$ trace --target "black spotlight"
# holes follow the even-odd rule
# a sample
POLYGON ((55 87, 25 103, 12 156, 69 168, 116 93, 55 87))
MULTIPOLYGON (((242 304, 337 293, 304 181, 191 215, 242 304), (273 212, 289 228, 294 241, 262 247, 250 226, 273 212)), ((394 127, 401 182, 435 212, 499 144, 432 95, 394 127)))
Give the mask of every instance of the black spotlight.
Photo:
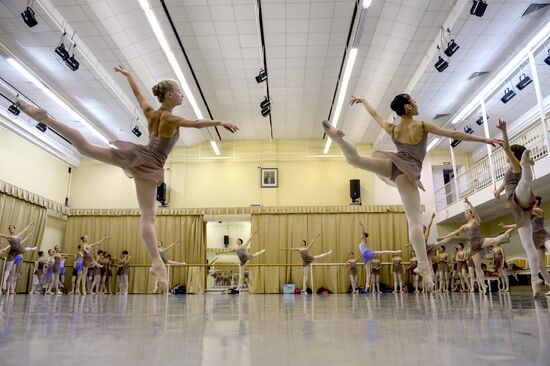
POLYGON ((257 76, 255 76, 255 81, 256 79, 257 83, 261 83, 267 80, 267 72, 263 69, 262 68, 257 76))
POLYGON ((501 99, 501 100, 503 103, 507 103, 510 100, 516 95, 515 91, 509 88, 506 88, 504 94, 504 95, 501 99))
MULTIPOLYGON (((484 122, 483 116, 481 116, 476 120, 476 124, 479 126, 482 126, 484 122)), ((489 116, 486 116, 486 119, 489 119, 489 116)))
POLYGON ((516 87, 520 90, 522 90, 531 83, 532 83, 532 79, 524 73, 521 75, 520 75, 518 84, 516 84, 516 87))
POLYGON ((66 65, 73 71, 74 71, 78 70, 79 66, 79 62, 74 58, 74 52, 65 62, 66 65))
POLYGON ((438 60, 434 65, 434 66, 438 72, 443 72, 449 65, 449 63, 440 56, 438 56, 438 60))
POLYGON ((452 141, 450 145, 454 148, 463 141, 461 140, 456 139, 452 141))
POLYGON ((260 103, 261 113, 263 117, 265 117, 269 115, 271 111, 270 109, 270 105, 271 103, 267 96, 266 96, 262 102, 260 103))
POLYGON ((142 135, 141 131, 140 131, 138 126, 136 125, 132 130, 132 132, 135 136, 140 137, 142 135))
POLYGON ((44 124, 40 122, 36 125, 36 128, 40 130, 41 132, 45 133, 47 129, 47 126, 44 124))
POLYGON ((12 105, 8 107, 8 111, 15 116, 18 116, 20 114, 20 110, 18 108, 15 104, 12 104, 12 105))
POLYGON ((464 132, 467 134, 471 134, 475 131, 469 126, 465 126, 467 127, 464 127, 464 132))
POLYGON ((26 8, 21 14, 22 17, 27 26, 32 28, 38 24, 38 22, 36 19, 34 11, 31 7, 27 6, 26 8))
POLYGON ((544 60, 545 63, 549 65, 550 65, 550 48, 548 51, 548 55, 544 60))
POLYGON ((66 61, 68 60, 70 56, 68 51, 65 47, 62 41, 57 47, 56 46, 55 52, 61 59, 62 61, 66 61))
POLYGON ((484 14, 487 7, 487 3, 485 1, 481 0, 473 0, 473 4, 470 10, 470 14, 475 16, 482 17, 484 14))
POLYGON ((450 57, 460 48, 458 44, 453 40, 455 39, 451 39, 447 47, 444 51, 445 54, 449 57, 450 57))

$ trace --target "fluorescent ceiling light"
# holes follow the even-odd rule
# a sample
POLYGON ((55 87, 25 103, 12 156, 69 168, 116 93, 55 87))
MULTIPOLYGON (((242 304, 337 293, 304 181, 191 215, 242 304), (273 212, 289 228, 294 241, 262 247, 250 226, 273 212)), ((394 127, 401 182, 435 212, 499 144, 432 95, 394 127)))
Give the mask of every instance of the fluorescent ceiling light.
POLYGON ((428 152, 439 143, 440 139, 441 138, 437 137, 435 138, 431 141, 427 147, 427 152, 428 152))
MULTIPOLYGON (((353 47, 350 51, 349 56, 347 60, 344 72, 343 79, 342 83, 340 87, 335 110, 332 116, 331 123, 332 126, 336 127, 343 106, 344 100, 346 94, 349 81, 357 55, 358 49, 353 47)), ((332 140, 327 137, 327 141, 323 153, 326 154, 328 153, 332 140)))
MULTIPOLYGON (((191 91, 190 87, 176 58, 169 45, 169 43, 150 5, 148 0, 139 0, 139 3, 142 8, 157 39, 182 88, 198 119, 205 119, 191 91)), ((214 140, 210 140, 210 143, 217 156, 221 154, 214 140)))
POLYGON ((73 118, 81 123, 86 127, 105 144, 109 144, 109 139, 98 130, 88 121, 81 115, 73 109, 62 100, 46 86, 40 81, 24 67, 18 62, 12 58, 8 58, 7 61, 21 74, 28 80, 41 90, 51 99, 62 108, 70 114, 73 118))
POLYGON ((217 156, 220 156, 220 151, 218 147, 216 142, 214 140, 210 140, 210 145, 211 143, 212 148, 217 156))
POLYGON ((362 4, 363 9, 365 9, 369 7, 370 7, 370 6, 372 2, 372 0, 363 0, 363 6, 362 4))
POLYGON ((511 73, 523 63, 528 56, 529 52, 538 48, 544 43, 550 34, 550 22, 543 27, 541 31, 536 34, 519 53, 515 55, 511 61, 507 63, 489 83, 460 111, 451 119, 451 123, 455 124, 460 122, 468 115, 478 107, 482 100, 484 100, 496 90, 500 86, 502 82, 506 80, 511 73))

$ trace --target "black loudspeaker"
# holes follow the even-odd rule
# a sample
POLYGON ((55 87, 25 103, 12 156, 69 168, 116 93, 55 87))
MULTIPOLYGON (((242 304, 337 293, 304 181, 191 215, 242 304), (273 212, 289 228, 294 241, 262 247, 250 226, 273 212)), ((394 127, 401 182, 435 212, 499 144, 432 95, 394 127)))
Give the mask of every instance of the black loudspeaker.
POLYGON ((350 197, 352 200, 352 204, 361 204, 360 182, 360 180, 358 179, 351 179, 350 182, 350 197))
POLYGON ((229 237, 228 235, 224 235, 224 246, 226 246, 226 248, 229 244, 229 237))
POLYGON ((473 2, 472 6, 470 10, 470 14, 475 16, 482 17, 484 14, 487 7, 487 3, 485 1, 481 0, 473 0, 473 2))
POLYGON ((163 181, 163 183, 157 187, 157 191, 156 198, 157 201, 164 205, 166 202, 166 185, 163 181))

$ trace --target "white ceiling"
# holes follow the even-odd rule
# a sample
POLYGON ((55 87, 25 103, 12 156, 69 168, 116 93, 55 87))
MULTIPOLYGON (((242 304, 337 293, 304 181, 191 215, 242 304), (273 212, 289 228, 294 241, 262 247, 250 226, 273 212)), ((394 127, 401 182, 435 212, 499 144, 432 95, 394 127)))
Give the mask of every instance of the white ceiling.
MULTIPOLYGON (((175 77, 139 5, 138 0, 48 0, 63 19, 61 23, 75 30, 79 38, 77 50, 86 48, 116 86, 116 93, 109 87, 100 74, 77 53, 82 65, 77 72, 72 72, 59 62, 53 52, 59 41, 61 31, 36 3, 45 1, 34 1, 39 24, 30 30, 18 15, 24 8, 23 2, 15 0, 0 1, 0 42, 110 138, 146 142, 146 133, 138 140, 130 131, 134 123, 127 99, 137 107, 130 89, 122 76, 112 71, 116 64, 126 65, 134 74, 151 103, 156 103, 150 91, 152 85, 162 79, 175 77)), ((312 0, 263 0, 262 5, 274 135, 275 139, 322 139, 320 120, 328 118, 356 1, 312 0)), ((234 136, 220 129, 222 139, 266 140, 270 137, 269 120, 261 116, 259 104, 265 94, 265 84, 257 84, 254 78, 262 64, 253 0, 171 0, 166 2, 201 88, 214 118, 235 122, 242 129, 234 136)), ((394 95, 403 92, 427 55, 433 53, 432 44, 439 36, 439 29, 457 6, 457 1, 431 0, 374 0, 369 12, 347 94, 367 97, 385 117, 390 115, 389 104, 394 95)), ((423 71, 411 93, 418 102, 422 118, 431 120, 438 113, 455 113, 491 75, 468 81, 469 75, 476 71, 496 71, 539 26, 549 21, 549 10, 543 10, 534 16, 519 18, 532 1, 525 0, 491 0, 483 19, 468 14, 469 6, 461 13, 452 30, 452 36, 460 46, 444 73, 439 73, 433 68, 434 58, 423 71)), ((338 124, 354 142, 374 143, 381 131, 363 109, 345 105, 338 124)), ((536 104, 534 89, 531 84, 505 105, 500 102, 501 89, 487 104, 490 123, 501 117, 512 121, 536 104)), ((23 79, 0 56, 0 75, 46 109, 59 119, 70 123, 70 116, 50 101, 45 95, 23 79)), ((204 115, 208 115, 185 59, 159 2, 150 1, 204 115)), ((213 131, 187 129, 182 135, 180 145, 192 145, 218 135, 213 131)), ((550 68, 541 61, 547 56, 542 52, 536 57, 544 96, 550 93, 550 68)), ((187 101, 175 111, 189 118, 196 118, 191 107, 187 101)), ((475 144, 461 143, 458 148, 471 151, 476 148, 475 144)), ((483 133, 473 119, 469 122, 478 134, 483 133)), ((391 148, 388 139, 381 139, 380 147, 391 148)), ((441 125, 449 118, 435 121, 441 125)))

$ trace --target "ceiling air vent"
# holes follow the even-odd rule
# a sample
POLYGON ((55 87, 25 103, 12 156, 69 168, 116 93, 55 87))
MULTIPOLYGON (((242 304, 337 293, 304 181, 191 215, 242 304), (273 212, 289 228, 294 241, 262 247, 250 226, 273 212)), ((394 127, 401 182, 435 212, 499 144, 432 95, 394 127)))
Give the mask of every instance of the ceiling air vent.
POLYGON ((550 3, 533 3, 529 5, 529 6, 522 15, 522 17, 524 17, 532 14, 540 10, 549 6, 550 4, 550 3))
POLYGON ((469 76, 468 80, 472 80, 472 79, 480 77, 489 73, 488 71, 483 71, 481 72, 475 72, 469 76))
POLYGON ((449 113, 446 113, 442 114, 438 114, 432 118, 434 119, 435 120, 436 120, 440 118, 446 117, 450 115, 449 113))

